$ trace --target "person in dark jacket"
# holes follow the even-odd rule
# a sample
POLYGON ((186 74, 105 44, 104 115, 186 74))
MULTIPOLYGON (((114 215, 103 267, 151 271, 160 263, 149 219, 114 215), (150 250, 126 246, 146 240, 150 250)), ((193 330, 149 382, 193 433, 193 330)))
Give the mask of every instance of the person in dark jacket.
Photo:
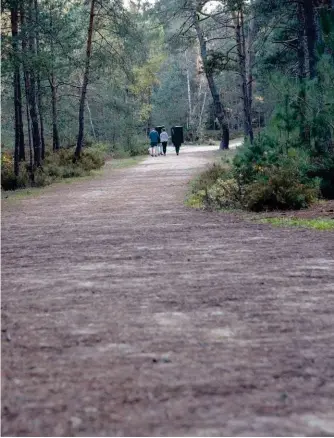
POLYGON ((153 128, 152 128, 149 134, 150 142, 151 154, 152 158, 153 156, 157 156, 157 146, 159 142, 159 133, 153 128))

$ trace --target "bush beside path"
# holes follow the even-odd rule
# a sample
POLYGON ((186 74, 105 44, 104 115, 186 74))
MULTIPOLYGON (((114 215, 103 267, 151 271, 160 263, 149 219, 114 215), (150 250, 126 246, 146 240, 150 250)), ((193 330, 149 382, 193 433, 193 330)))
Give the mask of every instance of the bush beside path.
POLYGON ((173 154, 159 158, 148 158, 134 168, 109 171, 107 166, 103 177, 51 188, 37 197, 23 199, 3 210, 2 247, 2 436, 152 436, 323 435, 334 434, 332 405, 333 383, 333 362, 334 260, 333 233, 302 229, 275 228, 267 224, 255 224, 232 215, 187 208, 184 204, 188 181, 212 159, 212 150, 186 146, 178 158, 173 154))

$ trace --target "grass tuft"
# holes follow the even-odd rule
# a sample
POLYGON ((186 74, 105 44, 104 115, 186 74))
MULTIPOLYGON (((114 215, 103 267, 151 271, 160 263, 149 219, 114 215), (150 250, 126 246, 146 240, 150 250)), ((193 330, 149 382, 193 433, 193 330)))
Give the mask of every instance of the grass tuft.
POLYGON ((286 226, 315 229, 318 230, 334 230, 334 220, 325 218, 308 219, 290 218, 281 218, 275 217, 277 218, 266 218, 259 221, 262 223, 267 223, 271 224, 275 226, 286 226))

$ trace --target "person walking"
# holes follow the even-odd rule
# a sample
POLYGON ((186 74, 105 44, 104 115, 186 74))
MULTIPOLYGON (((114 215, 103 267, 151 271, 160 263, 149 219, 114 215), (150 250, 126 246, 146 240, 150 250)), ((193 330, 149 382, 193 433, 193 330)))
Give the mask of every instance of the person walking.
POLYGON ((184 142, 183 131, 183 127, 181 126, 175 126, 171 128, 172 142, 175 147, 176 154, 179 155, 180 148, 182 143, 184 142))
POLYGON ((162 128, 162 131, 160 135, 160 139, 162 144, 163 150, 163 155, 166 156, 167 146, 168 141, 169 137, 167 132, 166 132, 165 128, 162 128))
POLYGON ((149 134, 151 150, 151 156, 157 156, 157 148, 159 140, 159 135, 157 131, 153 128, 152 128, 149 134))

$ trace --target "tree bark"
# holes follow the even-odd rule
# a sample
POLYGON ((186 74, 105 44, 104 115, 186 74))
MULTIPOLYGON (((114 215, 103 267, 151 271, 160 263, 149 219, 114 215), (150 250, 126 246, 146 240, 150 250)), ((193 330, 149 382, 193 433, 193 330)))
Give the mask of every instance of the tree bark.
POLYGON ((188 61, 187 50, 185 51, 186 71, 187 84, 188 102, 188 108, 189 115, 188 117, 190 130, 193 126, 192 115, 193 111, 192 106, 191 93, 190 82, 190 78, 188 61))
POLYGON ((57 101, 57 88, 54 70, 54 55, 53 32, 53 25, 52 12, 50 9, 50 20, 51 38, 50 42, 51 54, 51 71, 49 81, 51 91, 52 113, 52 120, 53 142, 53 150, 54 152, 60 149, 60 144, 58 128, 58 124, 57 101))
POLYGON ((95 0, 91 0, 90 16, 89 23, 87 42, 86 53, 86 59, 84 75, 80 101, 79 110, 79 129, 76 148, 75 152, 74 159, 78 159, 80 156, 82 150, 84 134, 84 118, 85 102, 88 82, 89 80, 90 60, 91 56, 92 41, 94 18, 95 0))
POLYGON ((249 110, 250 122, 250 140, 252 144, 254 137, 252 124, 253 108, 253 67, 255 59, 253 43, 254 43, 255 25, 255 20, 254 15, 250 17, 248 32, 247 43, 246 71, 247 73, 247 89, 249 110))
MULTIPOLYGON (((45 150, 44 127, 44 123, 42 105, 42 99, 41 84, 40 75, 38 71, 36 75, 37 91, 37 102, 39 118, 40 128, 41 153, 41 159, 44 160, 45 156, 45 150)), ((35 18, 35 29, 36 27, 35 36, 35 40, 36 42, 35 44, 36 54, 38 58, 40 52, 39 45, 39 28, 38 30, 39 22, 39 16, 38 1, 34 0, 35 18)))
POLYGON ((203 115, 205 107, 207 94, 207 91, 205 91, 202 104, 200 113, 199 118, 198 129, 198 133, 200 137, 202 133, 202 123, 203 115))
POLYGON ((250 106, 249 98, 248 93, 249 89, 247 85, 246 62, 244 27, 242 5, 234 14, 235 32, 236 43, 237 45, 237 50, 239 69, 239 73, 240 77, 242 94, 241 98, 243 103, 244 123, 244 131, 245 137, 249 137, 252 144, 253 140, 253 134, 251 121, 250 106))
POLYGON ((198 21, 196 11, 195 9, 193 12, 193 22, 196 32, 200 48, 200 51, 204 70, 212 97, 214 105, 215 116, 218 120, 221 132, 222 140, 220 146, 221 149, 229 149, 229 129, 228 124, 226 120, 226 113, 220 98, 214 79, 213 74, 208 67, 207 58, 207 53, 206 42, 198 21))
POLYGON ((13 6, 11 9, 11 21, 12 43, 13 54, 14 72, 13 79, 14 101, 14 123, 15 133, 14 156, 14 172, 17 177, 19 174, 19 161, 25 159, 24 140, 22 111, 22 100, 20 78, 20 70, 18 56, 18 24, 19 20, 17 7, 13 6))
POLYGON ((50 17, 51 39, 51 50, 52 64, 50 78, 49 80, 51 89, 52 109, 52 116, 53 138, 53 151, 56 151, 60 149, 60 145, 58 127, 57 101, 57 88, 55 79, 54 68, 54 55, 53 32, 53 26, 52 13, 50 10, 50 17))
POLYGON ((89 106, 88 99, 86 103, 87 107, 88 113, 91 127, 94 138, 96 141, 96 135, 94 126, 93 121, 91 115, 91 111, 89 106))
MULTIPOLYGON (((33 29, 33 20, 32 18, 33 4, 32 0, 30 0, 27 7, 28 11, 28 17, 29 29, 22 39, 23 61, 25 76, 26 97, 28 101, 32 134, 32 140, 34 155, 34 164, 37 168, 41 166, 41 144, 38 117, 36 98, 36 80, 33 68, 29 65, 30 57, 35 57, 35 37, 33 29)), ((21 8, 21 24, 24 25, 25 21, 24 12, 23 8, 21 8)))
POLYGON ((53 151, 56 151, 60 149, 60 145, 58 127, 57 101, 57 88, 55 84, 55 81, 54 74, 52 71, 49 81, 51 90, 52 110, 52 119, 53 141, 53 151))
POLYGON ((31 130, 31 126, 29 114, 29 107, 27 99, 26 100, 26 112, 27 130, 28 136, 29 156, 29 169, 30 179, 33 183, 34 178, 33 169, 33 152, 32 145, 31 130))
POLYGON ((309 75, 312 80, 316 75, 316 64, 317 60, 316 51, 316 37, 317 39, 315 16, 315 11, 314 7, 313 0, 303 0, 304 15, 305 21, 305 32, 307 40, 308 55, 309 69, 309 75))
POLYGON ((17 86, 18 109, 19 121, 19 131, 20 135, 19 148, 19 160, 21 161, 26 161, 25 150, 24 132, 23 117, 22 101, 21 82, 21 76, 20 69, 18 69, 17 86))
POLYGON ((305 27, 304 18, 303 8, 301 3, 298 3, 297 7, 298 25, 298 30, 297 34, 298 42, 297 52, 298 60, 298 77, 300 85, 298 96, 298 103, 300 127, 300 139, 303 144, 307 141, 307 137, 305 121, 306 109, 306 100, 305 79, 306 75, 305 66, 305 50, 304 31, 305 27))

